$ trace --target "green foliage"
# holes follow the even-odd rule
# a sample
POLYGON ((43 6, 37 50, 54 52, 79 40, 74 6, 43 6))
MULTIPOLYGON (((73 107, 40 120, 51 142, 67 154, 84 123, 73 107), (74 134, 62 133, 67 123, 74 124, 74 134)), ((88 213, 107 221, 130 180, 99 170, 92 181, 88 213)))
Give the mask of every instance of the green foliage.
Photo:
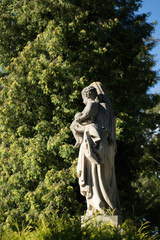
POLYGON ((94 239, 99 240, 132 240, 130 239, 137 240, 152 240, 157 239, 158 235, 153 237, 147 230, 149 227, 148 223, 141 224, 140 229, 136 227, 131 220, 127 220, 123 223, 122 227, 115 227, 109 223, 104 223, 93 221, 91 221, 87 224, 81 228, 80 223, 80 219, 75 217, 71 218, 65 215, 60 218, 55 213, 52 218, 44 217, 35 224, 35 229, 31 226, 23 227, 21 231, 15 223, 15 229, 7 228, 0 236, 2 240, 45 240, 49 240, 53 239, 62 240, 64 239, 69 240, 73 239, 88 240, 94 239))
MULTIPOLYGON (((149 201, 149 195, 145 194, 147 188, 151 189, 156 180, 156 187, 160 178, 155 179, 154 165, 147 164, 148 158, 144 151, 152 157, 158 158, 151 155, 157 148, 158 142, 155 137, 147 147, 149 130, 153 132, 157 128, 158 114, 151 111, 159 101, 158 96, 148 96, 146 90, 155 83, 156 73, 150 69, 154 66, 154 61, 150 51, 156 42, 151 36, 154 29, 153 25, 146 22, 147 14, 137 15, 135 13, 141 4, 141 0, 98 0, 66 0, 27 0, 23 1, 13 0, 2 0, 0 6, 0 60, 3 71, 0 75, 0 197, 0 224, 2 228, 13 226, 14 219, 19 225, 23 220, 25 226, 30 222, 34 222, 40 217, 51 215, 58 209, 60 217, 64 212, 74 215, 83 209, 81 203, 76 176, 76 160, 78 153, 73 147, 74 140, 69 127, 75 113, 83 108, 80 93, 83 87, 94 81, 101 81, 107 89, 117 118, 118 151, 116 159, 117 179, 123 213, 125 217, 133 214, 133 208, 139 209, 139 200, 145 198, 141 203, 141 208, 135 216, 139 219, 149 218, 150 213, 144 210, 149 201), (140 175, 144 164, 149 173, 152 170, 153 185, 146 181, 145 171, 140 175), (136 178, 141 184, 141 188, 135 182, 136 178)), ((148 205, 148 209, 156 209, 158 202, 158 189, 152 198, 155 202, 154 206, 148 205)), ((152 226, 157 226, 157 221, 153 219, 152 226)))
POLYGON ((159 211, 160 200, 159 195, 160 197, 160 190, 159 186, 160 182, 160 154, 159 156, 160 148, 160 135, 159 128, 160 130, 159 119, 159 112, 160 108, 159 104, 152 110, 154 113, 155 119, 157 119, 157 127, 155 131, 153 133, 150 129, 146 129, 146 133, 147 143, 144 145, 145 153, 141 159, 140 161, 141 165, 141 172, 140 172, 136 182, 134 184, 137 190, 138 196, 139 197, 137 200, 139 203, 139 207, 137 208, 136 215, 143 213, 144 218, 146 218, 151 222, 157 222, 157 231, 160 231, 160 209, 159 211), (143 202, 144 209, 142 210, 140 206, 141 206, 141 202, 143 202))

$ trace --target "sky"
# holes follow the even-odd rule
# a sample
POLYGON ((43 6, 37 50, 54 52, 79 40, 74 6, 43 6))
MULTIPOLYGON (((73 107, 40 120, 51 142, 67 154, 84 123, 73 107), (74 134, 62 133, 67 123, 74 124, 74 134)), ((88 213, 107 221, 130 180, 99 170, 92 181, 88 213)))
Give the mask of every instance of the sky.
MULTIPOLYGON (((147 22, 153 22, 157 21, 157 23, 155 27, 155 31, 153 34, 153 36, 154 38, 159 40, 156 47, 155 46, 151 52, 155 57, 156 63, 155 68, 154 66, 153 70, 159 71, 158 76, 160 76, 160 0, 143 0, 142 7, 139 11, 139 13, 149 13, 150 11, 150 15, 148 18, 147 22)), ((159 81, 154 87, 150 88, 149 93, 156 93, 160 94, 160 79, 159 81)))

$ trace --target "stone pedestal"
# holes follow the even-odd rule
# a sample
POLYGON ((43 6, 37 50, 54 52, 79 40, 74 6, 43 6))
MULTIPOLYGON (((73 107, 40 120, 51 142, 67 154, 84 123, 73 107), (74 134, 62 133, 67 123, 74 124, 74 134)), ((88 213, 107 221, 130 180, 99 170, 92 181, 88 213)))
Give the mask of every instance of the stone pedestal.
POLYGON ((81 216, 81 226, 83 227, 84 225, 89 223, 90 222, 99 222, 100 224, 106 222, 116 227, 121 226, 122 224, 122 216, 120 215, 112 215, 114 216, 106 215, 99 215, 95 216, 93 215, 89 216, 85 215, 87 216, 81 216))

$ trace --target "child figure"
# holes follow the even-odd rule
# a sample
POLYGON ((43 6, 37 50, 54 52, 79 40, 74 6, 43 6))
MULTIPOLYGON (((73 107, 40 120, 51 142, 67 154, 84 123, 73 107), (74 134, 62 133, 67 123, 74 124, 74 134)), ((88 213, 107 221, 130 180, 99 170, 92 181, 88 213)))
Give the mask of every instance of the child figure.
POLYGON ((80 113, 76 113, 74 120, 71 125, 70 128, 71 129, 73 134, 76 141, 75 146, 74 144, 74 148, 78 148, 81 144, 83 140, 84 127, 76 120, 79 119, 81 117, 82 113, 78 112, 80 113))
POLYGON ((75 115, 75 118, 71 125, 70 129, 71 129, 76 140, 76 142, 74 148, 78 148, 81 144, 83 140, 83 135, 86 124, 87 125, 95 122, 95 119, 97 115, 98 111, 98 104, 95 100, 97 96, 97 92, 95 88, 92 86, 90 86, 83 89, 82 94, 83 101, 86 106, 82 112, 80 114, 80 112, 75 115))

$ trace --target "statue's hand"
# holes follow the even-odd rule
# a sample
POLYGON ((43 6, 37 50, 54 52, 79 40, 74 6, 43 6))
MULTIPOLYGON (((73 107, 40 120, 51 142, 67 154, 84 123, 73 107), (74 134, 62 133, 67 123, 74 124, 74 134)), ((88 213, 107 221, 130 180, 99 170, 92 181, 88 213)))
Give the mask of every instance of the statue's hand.
POLYGON ((78 117, 74 119, 78 122, 80 122, 80 118, 79 119, 78 117))
POLYGON ((80 120, 80 118, 82 114, 81 113, 77 113, 75 116, 75 119, 78 123, 80 120))

